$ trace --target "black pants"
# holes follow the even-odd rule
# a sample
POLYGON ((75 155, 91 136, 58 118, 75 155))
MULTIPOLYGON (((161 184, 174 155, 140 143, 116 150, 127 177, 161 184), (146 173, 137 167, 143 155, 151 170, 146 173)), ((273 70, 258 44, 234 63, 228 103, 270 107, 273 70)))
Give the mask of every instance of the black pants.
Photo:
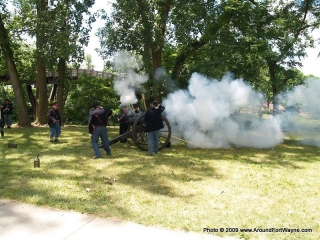
MULTIPOLYGON (((119 135, 121 135, 127 132, 128 131, 129 123, 120 123, 119 135)), ((120 142, 127 142, 127 138, 120 140, 120 142)))

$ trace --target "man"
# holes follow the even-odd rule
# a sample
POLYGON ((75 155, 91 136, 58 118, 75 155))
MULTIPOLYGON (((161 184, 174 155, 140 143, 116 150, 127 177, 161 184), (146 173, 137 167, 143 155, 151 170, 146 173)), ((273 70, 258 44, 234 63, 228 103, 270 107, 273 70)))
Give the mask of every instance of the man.
POLYGON ((50 142, 56 141, 54 142, 59 142, 59 137, 61 133, 61 118, 59 110, 57 108, 57 103, 55 102, 51 104, 51 108, 49 110, 47 114, 48 118, 48 124, 50 127, 50 142))
POLYGON ((4 107, 0 106, 0 127, 1 137, 4 137, 4 119, 3 108, 4 107))
POLYGON ((102 157, 99 148, 98 144, 99 138, 101 138, 102 144, 103 147, 107 154, 107 155, 111 155, 111 150, 109 144, 107 128, 106 128, 108 121, 109 118, 112 114, 112 110, 107 108, 106 109, 102 108, 98 102, 94 102, 93 107, 94 109, 90 112, 88 128, 89 128, 89 133, 91 136, 91 141, 95 156, 93 158, 97 159, 102 157))
POLYGON ((153 107, 147 110, 149 111, 146 112, 144 120, 146 124, 146 128, 148 141, 148 153, 151 157, 154 153, 158 153, 159 145, 160 129, 164 128, 164 126, 162 120, 161 115, 165 108, 165 107, 160 105, 157 101, 153 101, 152 106, 153 107))
POLYGON ((134 111, 133 109, 134 115, 140 116, 142 113, 142 112, 139 108, 138 104, 133 104, 133 107, 134 111))
POLYGON ((133 114, 129 119, 129 124, 131 124, 132 125, 138 117, 140 117, 143 113, 139 108, 138 104, 133 104, 133 114))
POLYGON ((4 119, 7 126, 7 128, 9 128, 10 130, 12 123, 12 115, 13 107, 9 99, 5 99, 5 102, 3 106, 3 113, 5 114, 5 118, 4 119))
MULTIPOLYGON (((123 106, 118 115, 118 117, 117 121, 119 122, 120 126, 119 131, 119 135, 121 135, 127 132, 129 127, 129 118, 131 117, 132 113, 128 108, 127 106, 123 106)), ((127 139, 122 139, 119 141, 123 143, 127 142, 127 139)))

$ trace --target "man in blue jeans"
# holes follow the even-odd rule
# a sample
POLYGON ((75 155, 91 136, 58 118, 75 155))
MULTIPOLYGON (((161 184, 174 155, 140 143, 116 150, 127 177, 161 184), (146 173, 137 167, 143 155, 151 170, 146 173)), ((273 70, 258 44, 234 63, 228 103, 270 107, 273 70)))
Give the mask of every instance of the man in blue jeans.
POLYGON ((54 142, 59 142, 59 139, 58 139, 61 133, 61 118, 59 110, 57 108, 57 103, 55 102, 51 104, 51 108, 49 110, 47 114, 48 118, 48 124, 50 128, 50 142, 56 141, 54 142))
POLYGON ((9 99, 5 99, 5 103, 3 105, 3 112, 5 115, 5 119, 4 119, 7 126, 7 128, 11 128, 12 122, 13 105, 11 103, 9 99))
POLYGON ((94 102, 96 103, 93 103, 93 109, 94 110, 90 111, 88 128, 89 128, 89 133, 91 136, 91 141, 95 156, 92 158, 100 158, 102 157, 98 144, 99 138, 101 138, 102 144, 103 147, 107 154, 107 155, 111 155, 111 150, 109 144, 107 128, 108 119, 112 114, 112 110, 107 108, 102 108, 98 102, 94 102))
POLYGON ((161 116, 162 112, 164 111, 165 107, 159 104, 158 103, 157 101, 153 101, 152 106, 151 104, 152 107, 146 112, 144 120, 146 124, 146 128, 148 140, 148 154, 152 157, 153 153, 157 153, 159 148, 160 129, 164 128, 163 122, 161 116))

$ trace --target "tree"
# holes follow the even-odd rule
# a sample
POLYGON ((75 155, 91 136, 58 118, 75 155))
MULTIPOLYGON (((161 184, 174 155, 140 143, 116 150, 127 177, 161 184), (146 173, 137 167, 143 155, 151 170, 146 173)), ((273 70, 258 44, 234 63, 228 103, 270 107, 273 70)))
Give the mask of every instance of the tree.
MULTIPOLYGON (((118 101, 118 97, 116 94, 112 85, 110 87, 109 82, 112 80, 98 77, 81 74, 77 80, 70 82, 71 86, 66 103, 65 110, 68 117, 68 121, 75 123, 79 123, 83 124, 87 123, 88 118, 84 118, 84 116, 88 116, 89 110, 92 106, 93 99, 100 102, 101 106, 110 108, 114 110, 118 109, 119 102, 118 101)), ((117 116, 117 113, 112 115, 117 116)), ((116 119, 114 122, 117 123, 116 119)), ((111 120, 114 118, 112 116, 111 120)))
POLYGON ((10 79, 10 81, 13 87, 14 91, 15 98, 15 102, 17 106, 18 113, 20 126, 29 127, 31 124, 29 117, 25 100, 21 84, 19 80, 19 76, 16 65, 15 64, 13 53, 11 47, 9 36, 7 29, 5 27, 4 21, 2 17, 2 14, 0 14, 0 46, 3 54, 5 58, 7 68, 9 73, 10 79))
POLYGON ((89 8, 94 4, 94 0, 88 0, 81 3, 74 0, 62 0, 57 2, 51 10, 51 13, 54 17, 54 21, 50 22, 53 28, 58 30, 56 32, 52 31, 48 33, 51 40, 49 49, 51 58, 50 59, 49 65, 53 70, 56 64, 58 65, 58 80, 57 103, 62 115, 63 113, 64 106, 68 91, 66 91, 67 81, 68 76, 67 69, 67 62, 72 63, 76 63, 81 62, 84 58, 83 45, 87 45, 89 39, 88 37, 91 26, 91 22, 95 21, 95 15, 91 16, 87 19, 83 19, 85 15, 89 15, 89 8))
POLYGON ((44 124, 48 122, 46 113, 48 108, 48 96, 47 92, 46 71, 46 59, 45 52, 48 39, 46 32, 50 23, 47 17, 48 13, 47 9, 48 9, 48 0, 39 0, 35 2, 36 4, 36 10, 37 10, 35 31, 36 41, 36 67, 37 65, 36 74, 36 82, 37 86, 36 91, 36 122, 41 123, 39 124, 44 124))
POLYGON ((41 0, 19 0, 15 2, 17 9, 15 19, 15 25, 23 32, 36 39, 36 55, 35 59, 37 67, 36 74, 37 89, 36 94, 37 105, 36 108, 36 121, 44 125, 47 121, 48 95, 47 90, 46 71, 54 71, 57 69, 59 74, 58 87, 58 98, 57 100, 59 109, 63 112, 64 102, 66 97, 64 89, 66 85, 67 73, 66 74, 67 63, 81 62, 84 58, 83 49, 83 45, 87 45, 89 38, 90 24, 94 19, 94 15, 86 19, 84 15, 89 14, 89 9, 93 4, 95 0, 86 0, 82 2, 75 0, 59 0, 55 1, 41 0))
MULTIPOLYGON (((155 69, 160 66, 165 66, 172 79, 179 81, 181 87, 186 87, 186 81, 193 71, 205 72, 209 76, 219 77, 227 71, 232 71, 238 77, 244 77, 257 89, 265 89, 272 98, 292 83, 296 81, 292 74, 300 63, 297 59, 305 56, 305 48, 313 45, 313 40, 310 36, 310 32, 319 26, 319 1, 285 1, 267 0, 261 1, 249 0, 238 1, 234 0, 220 1, 188 0, 166 1, 126 1, 118 0, 113 6, 113 11, 110 16, 106 16, 106 25, 98 33, 102 47, 100 54, 106 58, 119 50, 125 50, 142 57, 144 64, 144 71, 148 73, 151 80, 155 69)), ((156 91, 149 82, 148 90, 156 91)))
MULTIPOLYGON (((128 51, 143 58, 144 70, 148 74, 150 79, 152 79, 156 70, 161 66, 166 65, 166 70, 172 78, 177 81, 181 79, 186 61, 195 54, 209 44, 218 42, 220 33, 224 28, 228 27, 236 9, 228 6, 235 1, 226 1, 220 2, 216 1, 196 0, 180 0, 142 1, 144 0, 130 1, 118 0, 113 6, 113 11, 110 17, 105 16, 106 22, 105 27, 100 29, 98 34, 102 48, 100 53, 105 59, 120 50, 128 51), (168 64, 168 59, 163 60, 163 56, 170 58, 168 64)), ((154 87, 154 80, 146 86, 147 90, 157 98, 160 91, 154 87)), ((245 0, 238 3, 243 4, 249 2, 245 0)))
POLYGON ((91 70, 95 67, 94 66, 92 63, 92 56, 90 54, 86 54, 88 55, 85 55, 85 67, 87 70, 91 70))
POLYGON ((302 64, 297 60, 306 56, 306 47, 313 47, 314 41, 310 35, 311 31, 320 26, 320 21, 319 10, 320 5, 318 1, 307 0, 305 1, 269 1, 255 2, 254 0, 252 5, 246 7, 246 9, 239 9, 232 19, 232 35, 237 37, 235 43, 238 47, 238 52, 250 55, 258 55, 260 58, 253 58, 252 62, 260 66, 265 65, 268 70, 268 74, 272 98, 274 105, 274 112, 278 109, 277 95, 282 91, 294 84, 298 84, 302 81, 296 81, 296 77, 299 73, 294 69, 302 64))

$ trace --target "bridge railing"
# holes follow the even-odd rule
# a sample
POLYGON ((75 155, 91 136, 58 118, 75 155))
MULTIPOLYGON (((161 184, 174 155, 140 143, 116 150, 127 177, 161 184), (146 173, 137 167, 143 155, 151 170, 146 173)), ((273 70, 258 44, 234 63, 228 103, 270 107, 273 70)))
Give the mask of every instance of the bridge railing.
MULTIPOLYGON (((112 74, 107 72, 90 70, 84 69, 78 69, 70 68, 72 69, 68 69, 68 73, 67 75, 68 79, 73 80, 77 79, 79 74, 87 74, 87 75, 99 77, 107 79, 112 77, 112 74)), ((46 76, 48 85, 49 84, 56 84, 57 82, 58 77, 58 73, 55 69, 55 71, 46 71, 46 76)), ((7 82, 10 80, 9 75, 1 75, 0 78, 0 82, 7 82)), ((22 82, 28 85, 34 84, 37 82, 33 81, 24 81, 22 82)))

